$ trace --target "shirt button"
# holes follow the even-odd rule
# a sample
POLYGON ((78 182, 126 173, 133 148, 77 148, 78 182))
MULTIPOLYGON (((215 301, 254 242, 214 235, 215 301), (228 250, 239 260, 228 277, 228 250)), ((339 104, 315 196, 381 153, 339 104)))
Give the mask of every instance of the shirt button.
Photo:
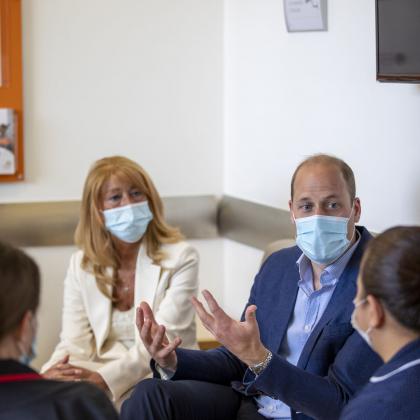
POLYGON ((307 332, 311 331, 310 330, 310 325, 305 325, 304 330, 307 332))

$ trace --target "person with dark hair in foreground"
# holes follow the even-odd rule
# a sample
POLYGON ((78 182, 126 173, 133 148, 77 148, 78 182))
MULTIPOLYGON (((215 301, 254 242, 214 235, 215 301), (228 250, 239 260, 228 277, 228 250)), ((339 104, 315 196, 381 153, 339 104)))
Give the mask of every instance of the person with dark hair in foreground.
POLYGON ((35 338, 37 330, 37 312, 40 294, 40 277, 39 270, 35 262, 22 251, 0 242, 0 419, 15 420, 72 420, 76 419, 93 420, 117 420, 118 416, 106 394, 92 384, 61 382, 43 379, 40 375, 28 366, 35 353, 35 338))
POLYGON ((340 419, 347 420, 376 420, 395 419, 414 420, 420 418, 420 250, 420 226, 415 227, 395 227, 384 232, 371 242, 362 261, 358 284, 358 291, 354 303, 353 326, 373 349, 378 353, 385 363, 374 374, 368 383, 344 410, 340 419))
POLYGON ((360 261, 364 250, 371 236, 365 228, 354 225, 360 220, 361 204, 357 197, 353 172, 345 162, 329 155, 314 155, 300 164, 293 175, 289 205, 292 221, 295 225, 297 246, 275 252, 265 261, 256 277, 241 322, 234 320, 225 313, 208 291, 203 293, 209 306, 210 312, 194 297, 193 303, 201 320, 223 346, 210 351, 195 351, 178 348, 180 340, 169 341, 165 334, 165 326, 157 324, 149 306, 143 302, 137 312, 137 325, 143 342, 154 360, 152 364, 156 375, 163 379, 146 379, 138 384, 130 399, 123 404, 121 415, 123 420, 177 419, 181 420, 278 419, 337 419, 342 409, 382 363, 380 359, 354 330, 350 322, 360 261))

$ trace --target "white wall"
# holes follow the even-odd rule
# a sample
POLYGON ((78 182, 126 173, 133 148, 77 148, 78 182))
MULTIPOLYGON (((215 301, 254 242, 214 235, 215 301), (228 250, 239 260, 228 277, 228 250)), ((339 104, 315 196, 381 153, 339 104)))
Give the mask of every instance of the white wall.
POLYGON ((263 251, 226 239, 224 241, 224 286, 223 303, 225 311, 234 318, 239 319, 248 300, 253 281, 262 261, 263 251))
POLYGON ((91 163, 98 158, 113 154, 127 155, 142 164, 150 173, 162 195, 221 194, 223 186, 223 170, 222 119, 223 35, 222 0, 125 0, 118 2, 111 0, 23 0, 24 117, 26 182, 0 185, 0 202, 41 201, 79 198, 86 173, 91 163))
POLYGON ((320 152, 332 153, 346 160, 354 169, 363 208, 361 223, 378 232, 397 223, 420 223, 420 86, 407 84, 382 84, 375 81, 375 1, 358 0, 348 1, 329 1, 329 28, 327 32, 287 33, 284 21, 283 2, 278 0, 226 0, 225 8, 225 192, 231 195, 286 209, 289 196, 289 182, 296 164, 309 154, 320 152))
MULTIPOLYGON (((375 28, 374 1, 359 0, 347 1, 329 0, 329 28, 328 32, 287 33, 284 21, 283 2, 278 0, 226 0, 225 5, 225 47, 224 54, 225 84, 225 161, 225 193, 241 198, 286 209, 290 193, 290 178, 297 164, 309 154, 321 152, 335 154, 348 162, 355 172, 358 191, 363 207, 361 223, 376 232, 399 223, 420 223, 420 85, 382 84, 375 81, 375 28)), ((243 307, 243 299, 249 289, 261 255, 261 251, 230 242, 225 249, 225 305, 234 314, 240 314, 243 307)))

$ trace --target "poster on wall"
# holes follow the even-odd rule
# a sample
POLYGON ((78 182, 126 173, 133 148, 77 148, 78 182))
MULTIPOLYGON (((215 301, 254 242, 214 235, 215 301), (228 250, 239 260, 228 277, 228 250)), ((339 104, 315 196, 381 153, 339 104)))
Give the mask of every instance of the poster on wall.
POLYGON ((4 108, 0 108, 0 175, 13 175, 16 171, 16 121, 14 109, 4 108))

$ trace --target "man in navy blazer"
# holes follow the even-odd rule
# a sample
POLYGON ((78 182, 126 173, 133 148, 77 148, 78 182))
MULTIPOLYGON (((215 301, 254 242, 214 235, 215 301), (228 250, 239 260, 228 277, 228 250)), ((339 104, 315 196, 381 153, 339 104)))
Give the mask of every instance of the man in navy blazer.
POLYGON ((350 321, 356 289, 356 280, 363 251, 371 236, 364 227, 354 227, 360 218, 361 208, 360 201, 355 195, 354 175, 349 166, 341 160, 327 155, 315 155, 302 162, 292 177, 290 208, 292 220, 295 224, 297 246, 276 252, 265 261, 256 277, 241 321, 235 321, 226 314, 208 291, 202 292, 210 310, 195 298, 193 303, 201 320, 223 346, 209 351, 179 349, 180 339, 176 338, 171 342, 166 338, 164 326, 157 324, 148 305, 143 302, 137 312, 137 323, 141 337, 153 360, 152 365, 158 377, 140 382, 131 397, 122 407, 122 419, 164 420, 171 419, 193 420, 248 419, 337 419, 344 405, 368 380, 382 362, 352 328, 350 321))

